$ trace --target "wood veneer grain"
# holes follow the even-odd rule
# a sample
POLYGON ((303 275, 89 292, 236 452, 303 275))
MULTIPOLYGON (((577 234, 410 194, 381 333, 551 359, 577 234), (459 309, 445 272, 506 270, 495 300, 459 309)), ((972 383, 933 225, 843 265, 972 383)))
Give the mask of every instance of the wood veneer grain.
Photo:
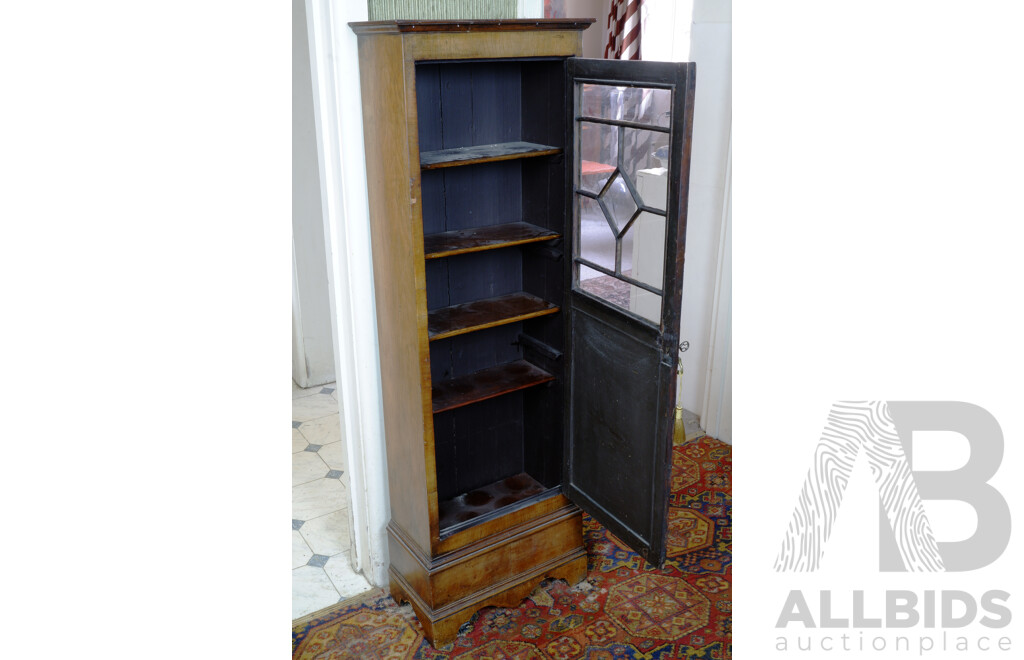
POLYGON ((578 56, 582 48, 582 34, 574 29, 544 31, 512 31, 496 35, 487 31, 476 31, 465 33, 441 32, 414 32, 403 35, 413 59, 420 61, 532 57, 563 57, 578 56))
POLYGON ((426 297, 423 272, 422 228, 409 203, 411 176, 419 174, 419 162, 410 158, 402 36, 384 35, 358 39, 367 175, 371 235, 381 375, 381 383, 388 464, 391 475, 389 486, 392 517, 424 548, 431 547, 431 513, 428 506, 428 470, 433 470, 433 456, 425 456, 424 437, 432 434, 429 364, 422 357, 429 352, 426 337, 426 297), (389 159, 379 158, 380 153, 394 154, 389 159))
POLYGON ((525 222, 515 222, 468 229, 457 230, 424 236, 425 259, 432 259, 544 241, 560 238, 560 233, 525 222))
POLYGON ((449 306, 430 312, 428 325, 429 339, 433 341, 497 326, 556 313, 560 310, 558 306, 525 292, 511 294, 449 306))
POLYGON ((549 373, 524 360, 518 360, 513 362, 490 367, 459 378, 435 383, 433 387, 433 413, 439 413, 552 381, 556 378, 549 373))

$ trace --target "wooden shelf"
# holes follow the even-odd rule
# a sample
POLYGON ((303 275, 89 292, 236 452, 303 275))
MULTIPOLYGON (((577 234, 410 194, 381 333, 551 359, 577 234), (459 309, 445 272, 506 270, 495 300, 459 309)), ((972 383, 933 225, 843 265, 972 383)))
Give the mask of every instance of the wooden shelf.
POLYGON ((540 298, 524 292, 520 292, 492 298, 479 300, 443 308, 428 313, 428 337, 430 341, 442 339, 501 325, 555 313, 559 311, 559 307, 540 298))
POLYGON ((509 142, 503 143, 421 152, 421 169, 433 169, 515 159, 550 155, 560 153, 562 149, 552 146, 526 142, 509 142))
POLYGON ((538 385, 554 380, 553 375, 524 360, 512 362, 481 370, 465 376, 434 384, 432 390, 433 413, 438 413, 453 409, 538 385))
POLYGON ((468 229, 458 230, 424 236, 425 258, 431 259, 513 246, 558 238, 560 235, 556 232, 527 223, 518 222, 468 229))
POLYGON ((494 482, 447 500, 439 502, 439 526, 443 531, 452 527, 480 517, 502 508, 512 505, 544 492, 546 488, 527 473, 523 472, 494 482))

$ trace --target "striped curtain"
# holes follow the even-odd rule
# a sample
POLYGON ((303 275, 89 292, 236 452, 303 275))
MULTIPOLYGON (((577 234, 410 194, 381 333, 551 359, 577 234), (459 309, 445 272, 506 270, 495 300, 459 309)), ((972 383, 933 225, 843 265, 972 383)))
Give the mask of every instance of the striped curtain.
POLYGON ((606 25, 607 41, 604 53, 604 59, 618 59, 641 60, 641 27, 640 22, 641 14, 640 10, 643 0, 611 0, 611 6, 606 25))

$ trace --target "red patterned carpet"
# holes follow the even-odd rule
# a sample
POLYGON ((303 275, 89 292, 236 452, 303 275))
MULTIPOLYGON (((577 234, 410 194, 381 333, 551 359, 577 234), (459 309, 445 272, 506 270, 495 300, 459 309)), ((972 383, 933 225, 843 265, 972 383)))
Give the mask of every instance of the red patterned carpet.
POLYGON ((409 605, 400 607, 382 591, 371 592, 362 602, 319 613, 293 629, 293 658, 305 660, 362 659, 473 659, 618 660, 731 659, 731 447, 706 435, 674 446, 668 560, 662 569, 653 568, 585 514, 584 529, 589 556, 587 580, 574 588, 559 580, 546 581, 516 609, 486 608, 476 614, 455 642, 435 650, 425 639, 409 605))

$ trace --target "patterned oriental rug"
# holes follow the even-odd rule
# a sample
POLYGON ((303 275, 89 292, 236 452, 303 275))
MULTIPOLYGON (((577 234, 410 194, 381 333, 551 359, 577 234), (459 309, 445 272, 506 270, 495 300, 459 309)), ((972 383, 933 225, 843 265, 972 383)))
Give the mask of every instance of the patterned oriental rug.
POLYGON ((587 578, 574 588, 559 580, 547 580, 515 609, 483 608, 465 625, 456 641, 435 650, 425 638, 409 604, 399 607, 383 590, 372 591, 357 602, 340 604, 297 621, 293 631, 293 658, 302 660, 367 659, 471 659, 618 660, 731 659, 731 447, 711 437, 703 436, 674 445, 669 525, 668 559, 662 569, 653 568, 592 519, 584 514, 584 532, 589 556, 587 578))

